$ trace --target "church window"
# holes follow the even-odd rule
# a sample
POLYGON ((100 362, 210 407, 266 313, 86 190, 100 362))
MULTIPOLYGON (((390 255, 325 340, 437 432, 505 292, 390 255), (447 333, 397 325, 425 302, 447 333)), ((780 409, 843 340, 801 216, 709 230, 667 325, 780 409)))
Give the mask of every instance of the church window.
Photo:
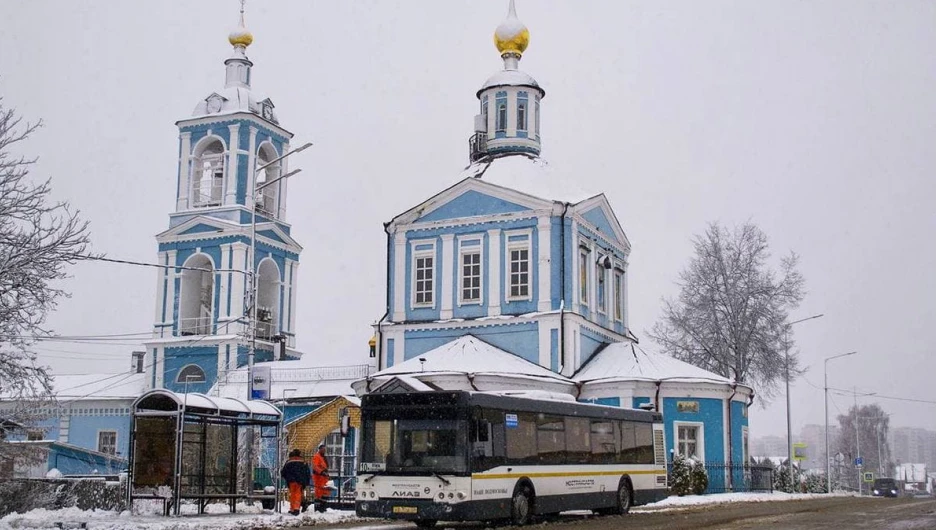
MULTIPOLYGON (((257 189, 255 204, 258 212, 274 216, 277 214, 277 197, 281 182, 274 183, 259 189, 259 188, 265 184, 273 181, 280 176, 280 163, 277 162, 258 172, 256 184, 257 189)), ((257 167, 263 167, 280 156, 270 142, 265 142, 259 149, 257 159, 257 167)))
POLYGON ((486 127, 488 127, 488 104, 489 100, 488 96, 483 96, 481 104, 481 113, 483 117, 483 121, 486 127))
POLYGON ((508 300, 530 300, 530 235, 508 235, 507 255, 508 259, 508 300))
POLYGON ((117 431, 98 431, 98 441, 97 448, 98 452, 111 455, 115 455, 116 453, 117 431))
POLYGON ((623 273, 619 271, 615 271, 614 276, 614 319, 617 321, 623 321, 623 306, 624 302, 623 281, 623 273))
POLYGON ((213 139, 200 146, 196 151, 192 164, 192 206, 199 207, 217 206, 221 204, 225 171, 225 161, 224 146, 220 140, 213 139))
POLYGON ((420 307, 431 307, 434 302, 434 284, 435 246, 433 243, 415 244, 413 259, 413 305, 420 307))
POLYGON ((579 301, 581 305, 588 305, 588 294, 589 288, 588 281, 589 259, 588 260, 589 252, 587 249, 581 249, 579 257, 579 301))
POLYGON ((274 260, 270 258, 265 258, 260 263, 257 270, 257 316, 256 329, 257 337, 264 340, 271 340, 279 333, 280 293, 281 282, 279 270, 274 260))
POLYGON ((498 131, 506 131, 507 113, 507 107, 505 102, 498 102, 498 109, 496 129, 498 131))
POLYGON ((179 300, 177 334, 182 335, 206 335, 211 333, 214 302, 214 276, 213 265, 210 259, 205 254, 197 254, 185 261, 185 268, 180 275, 179 300))
POLYGON ((703 434, 703 424, 699 423, 690 423, 676 422, 674 425, 676 432, 676 453, 687 458, 692 458, 698 461, 704 461, 703 434))
POLYGON ((599 263, 596 268, 597 296, 597 310, 602 313, 606 312, 606 269, 599 263))
POLYGON ((193 364, 188 364, 179 371, 176 382, 182 384, 186 382, 191 383, 202 383, 206 382, 205 372, 200 366, 193 364))
POLYGON ((522 131, 526 131, 528 127, 527 120, 528 122, 528 115, 527 111, 528 107, 528 98, 526 92, 520 92, 518 96, 517 117, 517 130, 522 131))
POLYGON ((535 135, 537 139, 540 137, 540 100, 538 96, 534 102, 534 115, 535 135))
POLYGON ((460 241, 461 270, 460 287, 460 303, 481 303, 481 269, 482 265, 481 244, 480 239, 460 241))

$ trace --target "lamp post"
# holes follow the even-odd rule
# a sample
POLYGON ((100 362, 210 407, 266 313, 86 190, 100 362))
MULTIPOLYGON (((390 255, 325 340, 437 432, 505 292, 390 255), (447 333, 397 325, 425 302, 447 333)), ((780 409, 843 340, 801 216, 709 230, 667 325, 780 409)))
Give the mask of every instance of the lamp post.
MULTIPOLYGON (((786 408, 787 432, 788 465, 792 489, 794 472, 793 459, 793 446, 792 435, 791 418, 790 377, 789 341, 785 340, 785 363, 786 408)), ((824 314, 817 314, 788 323, 785 328, 785 333, 788 339, 790 328, 794 325, 805 321, 819 318, 824 316, 824 314)))
POLYGON ((825 457, 826 463, 827 493, 831 493, 831 470, 829 450, 829 434, 828 405, 828 362, 833 359, 856 354, 856 351, 846 353, 824 358, 824 378, 825 422, 824 434, 825 440, 825 457))
MULTIPOLYGON (((256 347, 257 323, 257 294, 258 287, 257 268, 255 260, 256 252, 256 195, 266 187, 299 173, 302 169, 297 169, 254 187, 251 209, 251 241, 249 263, 250 269, 250 297, 248 330, 250 334, 250 344, 248 354, 247 386, 248 400, 253 398, 253 371, 256 347)), ((291 155, 302 151, 311 146, 311 141, 255 169, 255 176, 269 167, 276 164, 291 155)))

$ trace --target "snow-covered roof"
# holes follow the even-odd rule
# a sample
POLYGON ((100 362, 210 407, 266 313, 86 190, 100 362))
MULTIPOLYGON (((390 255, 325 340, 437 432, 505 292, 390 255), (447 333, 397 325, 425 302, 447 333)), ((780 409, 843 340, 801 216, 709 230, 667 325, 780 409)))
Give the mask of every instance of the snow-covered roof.
POLYGON ((730 379, 660 353, 649 353, 637 347, 632 342, 619 342, 610 344, 589 361, 573 376, 574 380, 581 382, 614 381, 671 381, 734 384, 730 379))
MULTIPOLYGON (((263 117, 261 103, 269 99, 254 93, 250 88, 239 86, 230 86, 213 93, 198 103, 192 113, 192 117, 202 117, 232 114, 240 112, 248 112, 263 117), (209 102, 218 96, 221 98, 220 105, 216 111, 209 110, 209 102)), ((271 104, 269 121, 278 125, 278 120, 271 104)))
POLYGON ((429 373, 503 374, 513 376, 529 376, 564 381, 568 379, 556 373, 483 341, 471 335, 465 335, 416 357, 377 372, 374 377, 429 373), (424 359, 424 363, 419 360, 424 359))
POLYGON ((545 92, 538 84, 534 78, 528 74, 522 71, 514 69, 506 69, 497 72, 487 79, 479 90, 478 94, 487 89, 492 87, 505 86, 527 86, 537 88, 545 95, 545 92))
POLYGON ((575 204, 596 196, 601 193, 585 189, 578 180, 570 176, 557 173, 550 164, 540 157, 534 157, 523 154, 512 154, 504 156, 488 158, 473 163, 461 173, 460 179, 471 177, 479 178, 483 181, 545 200, 569 202, 575 204))
MULTIPOLYGON (((350 383, 368 375, 369 369, 368 365, 358 365, 323 367, 309 367, 297 366, 297 360, 256 363, 255 366, 268 366, 271 370, 271 381, 270 400, 279 400, 285 398, 290 400, 302 398, 320 398, 355 395, 350 383)), ((237 398, 247 396, 247 366, 226 372, 207 394, 214 396, 237 398)))
POLYGON ((68 400, 134 399, 142 394, 146 388, 146 374, 142 373, 123 372, 118 373, 81 374, 73 375, 52 375, 52 382, 53 393, 59 401, 68 400))
POLYGON ((187 409, 203 409, 217 413, 233 413, 253 416, 257 415, 278 417, 282 416, 280 410, 268 402, 259 400, 244 400, 232 398, 209 396, 198 393, 177 393, 164 389, 154 389, 141 396, 134 402, 133 407, 138 410, 148 410, 151 405, 163 400, 168 399, 180 406, 184 406, 187 409))

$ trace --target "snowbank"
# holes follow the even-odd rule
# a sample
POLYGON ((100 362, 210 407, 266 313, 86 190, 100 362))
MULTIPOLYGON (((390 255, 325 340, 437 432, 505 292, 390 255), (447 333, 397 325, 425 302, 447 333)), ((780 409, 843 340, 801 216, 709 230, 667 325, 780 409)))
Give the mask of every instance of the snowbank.
POLYGON ((197 515, 193 505, 183 505, 183 515, 176 517, 165 517, 154 515, 134 515, 126 511, 119 513, 111 511, 91 510, 87 511, 74 508, 55 510, 38 509, 22 514, 10 514, 0 519, 0 530, 17 529, 79 529, 83 522, 88 530, 129 530, 133 529, 148 530, 239 530, 245 528, 286 528, 358 521, 353 511, 328 510, 324 513, 309 512, 294 516, 287 514, 288 505, 283 505, 284 513, 278 514, 261 510, 258 503, 253 506, 238 504, 236 514, 227 513, 227 505, 215 504, 209 506, 205 515, 197 515))
MULTIPOLYGON (((831 497, 826 493, 806 494, 792 494, 781 492, 771 493, 731 493, 700 495, 671 496, 661 501, 641 506, 634 509, 635 512, 646 511, 660 511, 698 506, 745 502, 764 502, 804 500, 831 497)), ((834 493, 830 496, 855 496, 851 493, 834 493)))

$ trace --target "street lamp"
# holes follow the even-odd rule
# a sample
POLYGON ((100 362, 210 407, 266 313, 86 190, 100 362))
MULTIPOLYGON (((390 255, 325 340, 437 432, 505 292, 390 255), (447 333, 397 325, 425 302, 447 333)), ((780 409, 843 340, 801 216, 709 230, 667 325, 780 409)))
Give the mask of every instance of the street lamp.
MULTIPOLYGON (((787 440, 788 458, 789 474, 792 488, 794 475, 792 429, 791 425, 790 384, 790 376, 789 341, 787 340, 785 345, 786 385, 786 409, 787 431, 787 440)), ((785 328, 785 333, 788 339, 790 326, 809 320, 816 319, 824 316, 824 314, 817 314, 788 323, 785 328)))
MULTIPOLYGON (((250 334, 250 345, 248 353, 247 387, 248 399, 253 399, 253 370, 255 358, 257 327, 257 309, 258 287, 257 268, 255 260, 256 250, 256 212, 257 208, 256 199, 257 193, 271 185, 299 173, 302 169, 297 169, 254 187, 253 198, 251 208, 251 242, 249 263, 251 284, 250 295, 250 311, 248 327, 250 334)), ((255 176, 264 170, 291 155, 302 151, 311 146, 311 141, 255 169, 255 176)))
POLYGON ((828 371, 827 367, 829 361, 841 357, 853 355, 857 353, 856 351, 850 352, 829 357, 824 359, 824 388, 825 410, 825 430, 824 428, 825 444, 826 473, 827 481, 827 493, 831 493, 831 470, 829 450, 829 431, 828 408, 828 371))

